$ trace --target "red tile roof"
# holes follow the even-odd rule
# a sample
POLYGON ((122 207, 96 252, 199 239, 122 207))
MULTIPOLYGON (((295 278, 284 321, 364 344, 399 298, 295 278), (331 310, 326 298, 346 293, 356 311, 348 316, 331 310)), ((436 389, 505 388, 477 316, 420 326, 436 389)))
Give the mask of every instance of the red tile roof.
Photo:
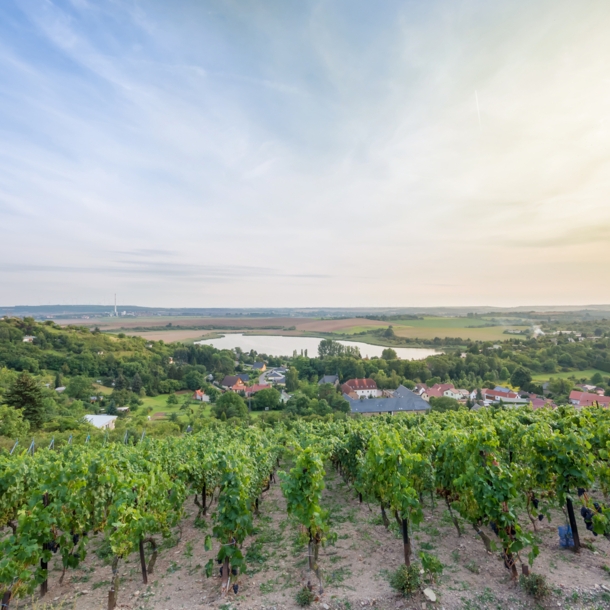
POLYGON ((372 390, 377 389, 377 385, 375 380, 366 378, 368 379, 353 379, 346 381, 343 385, 347 386, 353 390, 372 390))
POLYGON ((569 401, 581 407, 586 406, 594 406, 596 403, 603 406, 610 406, 610 397, 604 396, 599 396, 598 394, 573 390, 570 394, 569 401))
POLYGON ((246 388, 245 387, 245 391, 246 395, 252 395, 262 390, 269 389, 272 387, 270 384, 255 384, 251 386, 246 388))

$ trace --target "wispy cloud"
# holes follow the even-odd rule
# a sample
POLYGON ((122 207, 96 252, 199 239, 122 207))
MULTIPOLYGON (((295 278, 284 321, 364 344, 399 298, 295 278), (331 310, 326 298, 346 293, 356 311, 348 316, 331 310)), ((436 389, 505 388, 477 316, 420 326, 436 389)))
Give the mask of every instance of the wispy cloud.
POLYGON ((610 55, 610 12, 602 0, 577 8, 568 0, 403 3, 393 0, 374 7, 367 2, 235 3, 203 1, 95 3, 87 0, 28 0, 0 4, 0 296, 5 304, 95 296, 96 302, 119 289, 131 303, 235 305, 428 305, 488 302, 492 293, 498 306, 514 298, 514 288, 533 272, 544 279, 529 288, 528 301, 567 303, 579 286, 606 303, 610 295, 594 278, 608 267, 610 167, 610 86, 605 59, 610 55), (480 127, 474 92, 480 102, 480 127))

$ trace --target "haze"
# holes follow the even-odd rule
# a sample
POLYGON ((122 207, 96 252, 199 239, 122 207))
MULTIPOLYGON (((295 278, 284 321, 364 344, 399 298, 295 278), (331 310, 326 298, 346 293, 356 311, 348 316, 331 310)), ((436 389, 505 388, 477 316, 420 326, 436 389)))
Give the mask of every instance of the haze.
POLYGON ((0 304, 110 303, 116 291, 122 303, 163 306, 386 306, 570 304, 609 302, 610 240, 610 8, 607 2, 546 0, 368 2, 352 0, 283 2, 8 0, 0 4, 0 304))

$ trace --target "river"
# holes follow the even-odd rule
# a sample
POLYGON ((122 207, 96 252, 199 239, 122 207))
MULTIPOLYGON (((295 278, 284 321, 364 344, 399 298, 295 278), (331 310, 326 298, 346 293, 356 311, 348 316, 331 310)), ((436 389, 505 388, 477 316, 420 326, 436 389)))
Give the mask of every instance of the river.
MULTIPOLYGON (((245 352, 252 350, 261 353, 273 356, 292 356, 295 350, 300 356, 301 350, 307 350, 310 357, 318 357, 318 348, 321 338, 309 337, 265 335, 247 335, 236 333, 230 333, 218 338, 198 341, 194 342, 203 345, 208 344, 220 349, 230 349, 238 347, 245 352)), ((429 356, 439 354, 436 350, 424 348, 406 348, 390 346, 396 351, 398 358, 409 360, 416 360, 423 359, 429 356)), ((346 341, 337 341, 345 346, 350 346, 359 348, 362 357, 381 357, 384 347, 360 342, 346 341)))

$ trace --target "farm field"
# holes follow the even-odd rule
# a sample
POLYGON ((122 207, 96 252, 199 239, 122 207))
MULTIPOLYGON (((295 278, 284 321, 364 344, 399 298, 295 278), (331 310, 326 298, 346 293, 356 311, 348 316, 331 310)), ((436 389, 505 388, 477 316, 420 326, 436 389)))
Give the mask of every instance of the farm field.
POLYGON ((610 373, 597 369, 588 369, 580 371, 559 372, 550 374, 551 373, 544 373, 532 375, 532 380, 543 382, 547 381, 551 378, 575 378, 578 382, 588 381, 595 373, 599 373, 604 377, 609 377, 610 373))
POLYGON ((158 341, 162 340, 167 343, 176 342, 189 342, 201 339, 210 338, 218 336, 218 332, 209 330, 175 330, 167 329, 167 330, 131 332, 127 331, 128 334, 138 336, 151 341, 158 341))
MULTIPOLYGON (((185 504, 186 514, 179 529, 162 546, 148 585, 143 585, 137 553, 130 555, 121 568, 119 608, 137 610, 178 610, 230 608, 296 610, 295 593, 306 581, 306 549, 298 540, 299 527, 286 513, 286 503, 278 484, 274 484, 260 502, 261 515, 254 519, 255 530, 244 544, 249 565, 247 572, 240 580, 239 594, 220 597, 220 578, 217 573, 206 579, 202 566, 218 552, 218 543, 207 553, 202 542, 205 534, 211 532, 211 518, 207 517, 201 527, 194 526, 197 509, 191 496, 185 504)), ((459 538, 444 506, 437 502, 433 510, 428 501, 425 506, 426 520, 413 531, 414 555, 422 550, 435 554, 444 566, 443 574, 432 588, 440 600, 435 605, 427 601, 426 610, 497 610, 609 608, 610 595, 600 587, 610 585, 610 578, 604 569, 610 550, 610 543, 603 537, 583 536, 590 548, 584 548, 579 555, 558 546, 557 525, 563 523, 563 515, 554 515, 552 524, 545 520, 540 526, 541 554, 536 560, 536 571, 546 574, 553 589, 552 596, 539 605, 511 581, 498 553, 488 554, 473 529, 460 519, 465 534, 459 538)), ((388 585, 387 574, 402 562, 402 540, 395 522, 386 530, 382 524, 378 507, 360 503, 338 475, 327 464, 322 506, 329 508, 331 528, 337 533, 337 542, 321 550, 320 561, 325 594, 311 606, 315 610, 392 609, 421 610, 427 599, 420 593, 408 599, 399 598, 388 585)), ((108 586, 112 576, 110 564, 97 556, 105 551, 100 539, 95 538, 87 559, 79 569, 69 571, 63 585, 58 584, 62 563, 57 555, 51 562, 48 599, 55 599, 62 610, 106 610, 108 586)), ((289 468, 290 464, 282 464, 280 469, 289 468)), ((491 538, 494 534, 485 528, 491 538)))
MULTIPOLYGON (((204 326, 213 326, 219 329, 251 331, 255 331, 259 334, 292 335, 322 335, 335 334, 339 337, 347 338, 351 335, 392 325, 396 334, 400 337, 428 340, 447 337, 486 341, 500 341, 521 336, 503 334, 507 328, 524 329, 518 326, 484 326, 488 322, 479 318, 429 317, 419 320, 402 320, 384 321, 353 318, 335 320, 304 318, 224 318, 154 317, 152 318, 109 318, 93 320, 75 320, 61 322, 65 325, 69 323, 95 325, 105 331, 123 332, 153 340, 193 342, 204 337, 217 336, 218 331, 203 329, 204 326), (166 327, 170 322, 175 327, 195 327, 190 329, 166 327)), ((379 343, 379 337, 366 336, 357 338, 366 342, 379 343)))

